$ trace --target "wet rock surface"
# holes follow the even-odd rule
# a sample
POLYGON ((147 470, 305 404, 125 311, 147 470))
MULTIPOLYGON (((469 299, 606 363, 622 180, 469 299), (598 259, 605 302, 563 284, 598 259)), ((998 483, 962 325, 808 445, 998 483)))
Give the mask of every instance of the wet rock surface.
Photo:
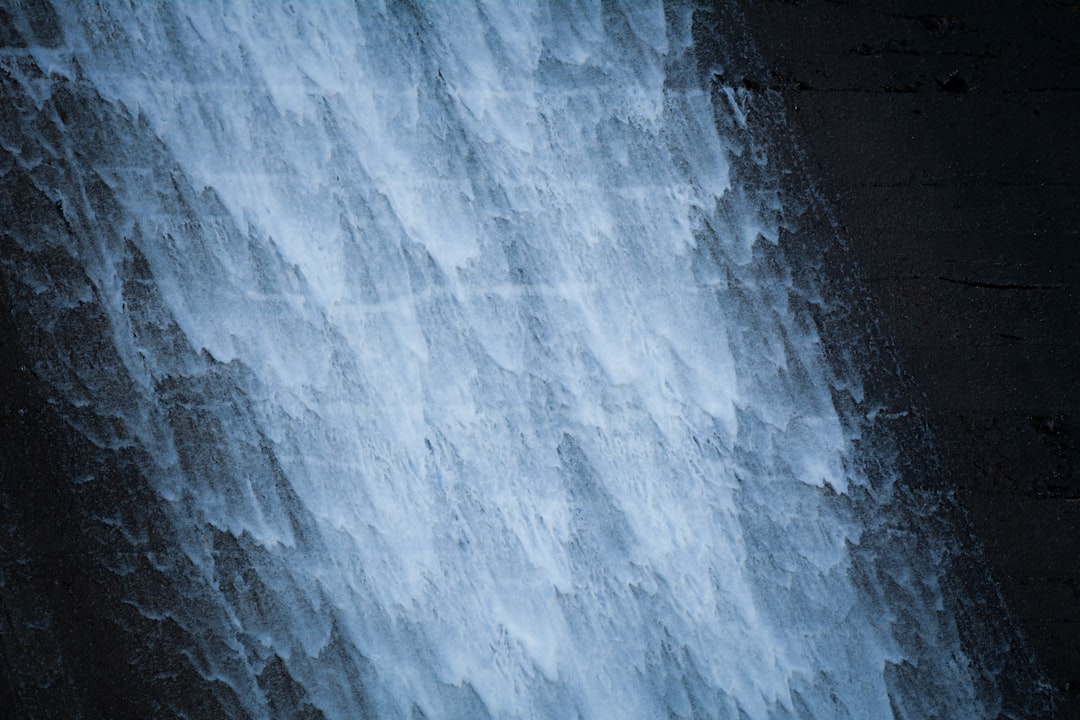
POLYGON ((1080 717, 1080 457, 1077 452, 1080 415, 1080 142, 1075 130, 1080 111, 1080 2, 862 2, 773 0, 750 3, 745 16, 764 61, 765 75, 747 81, 779 95, 817 190, 831 206, 846 247, 883 319, 886 333, 919 393, 915 401, 929 424, 944 472, 987 555, 994 576, 1048 676, 1061 693, 1060 717, 1080 717))

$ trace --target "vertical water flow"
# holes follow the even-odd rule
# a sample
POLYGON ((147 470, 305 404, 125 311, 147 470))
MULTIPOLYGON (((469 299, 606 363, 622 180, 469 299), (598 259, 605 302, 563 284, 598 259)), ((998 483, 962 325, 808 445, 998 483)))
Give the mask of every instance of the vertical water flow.
MULTIPOLYGON (((63 229, 10 237, 6 262, 55 352, 35 369, 52 383, 70 423, 99 447, 140 457, 157 505, 141 521, 102 516, 137 558, 113 571, 127 583, 125 602, 147 622, 170 628, 175 660, 206 683, 190 697, 214 696, 214 713, 242 717, 713 717, 717 718, 991 716, 997 711, 945 610, 927 538, 907 546, 870 537, 891 522, 895 468, 854 461, 861 426, 836 411, 837 395, 860 407, 860 381, 829 368, 811 311, 819 293, 797 276, 779 244, 779 194, 744 180, 773 172, 755 144, 742 90, 711 90, 691 47, 692 8, 658 3, 71 3, 57 3, 54 34, 0 57, 19 122, 4 126, 5 173, 31 184, 57 206, 63 229), (62 321, 90 308, 94 323, 62 321)), ((161 709, 181 712, 190 698, 172 698, 161 709)))

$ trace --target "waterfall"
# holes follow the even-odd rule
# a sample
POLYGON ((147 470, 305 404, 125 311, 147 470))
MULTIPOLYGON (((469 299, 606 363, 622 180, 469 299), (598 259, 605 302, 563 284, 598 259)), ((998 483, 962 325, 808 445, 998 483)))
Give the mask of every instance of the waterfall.
POLYGON ((27 351, 55 409, 95 453, 127 462, 121 480, 99 468, 73 479, 83 497, 103 498, 86 520, 108 541, 97 554, 135 646, 149 649, 127 661, 158 717, 483 718, 776 718, 995 717, 1002 707, 993 679, 962 640, 942 560, 953 548, 896 501, 902 471, 887 451, 868 463, 860 441, 888 415, 866 398, 858 374, 829 360, 823 340, 815 314, 829 301, 781 240, 798 230, 779 190, 751 92, 695 53, 694 26, 709 10, 677 2, 386 2, 12 3, 4 13, 2 154, 5 287, 35 341, 27 351))

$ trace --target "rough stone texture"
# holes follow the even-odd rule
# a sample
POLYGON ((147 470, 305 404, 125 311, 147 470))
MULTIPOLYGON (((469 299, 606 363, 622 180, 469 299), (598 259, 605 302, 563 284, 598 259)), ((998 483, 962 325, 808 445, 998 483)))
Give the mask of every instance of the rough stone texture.
POLYGON ((763 0, 746 4, 746 19, 764 61, 766 75, 750 82, 779 93, 809 173, 828 202, 901 359, 923 397, 918 399, 936 440, 946 478, 965 507, 995 576, 1050 680, 1062 691, 1061 717, 1080 717, 1080 423, 1080 2, 1057 1, 763 0))

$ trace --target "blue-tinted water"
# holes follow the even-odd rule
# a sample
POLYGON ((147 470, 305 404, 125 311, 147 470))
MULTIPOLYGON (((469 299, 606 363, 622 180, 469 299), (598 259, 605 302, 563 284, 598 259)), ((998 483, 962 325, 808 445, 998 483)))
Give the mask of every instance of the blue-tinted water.
MULTIPOLYGON (((20 257, 46 259, 20 267, 20 288, 45 301, 37 319, 59 349, 35 370, 50 383, 69 422, 101 448, 137 453, 157 504, 151 532, 103 515, 140 560, 110 569, 126 581, 124 601, 150 623, 179 627, 175 661, 195 671, 223 715, 286 716, 274 677, 289 676, 293 710, 322 716, 560 718, 994 717, 1000 701, 948 614, 932 537, 910 528, 890 543, 881 529, 903 523, 892 492, 899 473, 888 457, 869 465, 854 458, 861 435, 886 415, 863 398, 861 378, 827 362, 813 309, 824 301, 781 244, 781 194, 745 179, 774 177, 749 90, 724 83, 695 57, 691 7, 675 3, 206 3, 65 4, 56 8, 57 33, 0 56, 22 120, 2 138, 5 159, 57 205, 69 234, 11 236, 20 257), (103 320, 97 327, 55 329, 67 310, 90 304, 103 320), (50 252, 81 268, 74 280, 48 271, 50 252), (74 87, 83 111, 62 110, 74 87), (838 412, 837 396, 857 411, 838 412)), ((162 701, 162 715, 187 712, 182 698, 162 701)), ((34 36, 27 14, 14 5, 11 21, 34 36)))

